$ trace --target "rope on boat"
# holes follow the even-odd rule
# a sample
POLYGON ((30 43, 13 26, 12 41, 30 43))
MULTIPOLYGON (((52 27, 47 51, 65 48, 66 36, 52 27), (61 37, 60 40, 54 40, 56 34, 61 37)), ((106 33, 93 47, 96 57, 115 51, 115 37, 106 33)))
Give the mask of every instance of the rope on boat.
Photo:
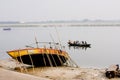
MULTIPOLYGON (((74 63, 78 68, 78 65, 69 57, 72 62, 68 61, 70 62, 67 64, 71 64, 73 61, 73 65, 74 63)), ((62 48, 62 47, 59 35, 57 29, 56 30, 56 31, 58 35, 59 40, 61 48, 62 48)), ((62 65, 63 63, 59 55, 57 53, 57 56, 59 59, 61 63, 62 65)), ((55 42, 51 34, 50 35, 50 36, 53 42, 55 42)), ((69 55, 67 54, 66 54, 67 56, 69 55)), ((65 57, 66 61, 68 60, 66 59, 65 57)), ((56 27, 55 26, 55 28, 56 28, 56 27)), ((55 45, 55 44, 54 43, 54 45, 55 45)))
MULTIPOLYGON (((19 51, 21 50, 18 50, 18 55, 19 53, 21 63, 24 64, 22 59, 21 56, 20 52, 19 51)), ((23 65, 23 68, 20 68, 21 72, 24 70, 27 72, 26 66, 25 68, 23 65)))
POLYGON ((46 60, 45 62, 44 54, 42 54, 43 58, 44 65, 46 66, 46 60))
MULTIPOLYGON (((63 61, 64 62, 68 61, 67 60, 66 56, 65 58, 63 57, 61 57, 63 61)), ((67 53, 64 55, 67 56, 67 53)), ((62 53, 61 51, 60 53, 62 53)))
MULTIPOLYGON (((18 53, 20 56, 20 60, 22 64, 23 64, 23 63, 20 52, 19 51, 18 49, 18 53)), ((22 72, 22 68, 20 67, 21 72, 22 72)))
MULTIPOLYGON (((60 36, 59 35, 56 27, 55 27, 58 37, 60 44, 61 49, 62 49, 62 45, 60 40, 60 36)), ((71 56, 68 56, 71 62, 69 63, 73 62, 72 63, 76 65, 77 68, 79 66, 69 57, 71 56)), ((59 58, 60 60, 61 64, 62 63, 61 59, 59 58)), ((54 42, 53 38, 52 39, 54 42)), ((51 35, 51 37, 52 37, 52 36, 51 35)), ((59 54, 58 56, 59 57, 59 54)))
POLYGON ((27 52, 29 55, 30 60, 32 65, 33 71, 34 73, 34 64, 31 56, 28 51, 27 49, 27 52))
POLYGON ((69 54, 68 56, 69 58, 72 63, 73 67, 74 65, 74 63, 76 67, 80 67, 70 58, 69 54))
MULTIPOLYGON (((22 70, 21 66, 22 65, 18 66, 21 72, 22 72, 22 70)), ((17 59, 17 57, 15 59, 17 60, 16 67, 18 62, 19 65, 18 57, 17 59)), ((14 57, 16 53, 14 51, 14 57)))
POLYGON ((49 55, 47 53, 47 57, 49 61, 51 67, 53 67, 52 62, 49 55))
MULTIPOLYGON (((43 56, 43 60, 45 67, 46 65, 46 63, 45 58, 43 53, 42 55, 43 56)), ((44 52, 42 49, 42 53, 44 52)))
POLYGON ((53 68, 52 62, 50 58, 49 54, 46 54, 47 52, 46 47, 45 50, 44 48, 45 52, 46 55, 50 64, 50 66, 52 66, 53 68))
POLYGON ((52 51, 51 53, 49 49, 49 52, 52 57, 54 63, 57 68, 57 65, 54 58, 52 54, 51 55, 52 51))
POLYGON ((57 67, 57 65, 54 58, 52 54, 51 54, 53 61, 56 67, 57 67))
POLYGON ((61 64, 63 64, 63 63, 59 55, 57 54, 58 59, 59 59, 61 64))
MULTIPOLYGON (((56 53, 59 60, 62 65, 63 63, 58 54, 59 53, 56 53)), ((55 42, 51 34, 50 35, 50 36, 53 42, 55 47, 56 47, 55 42)), ((56 31, 57 31, 57 30, 56 29, 56 31)), ((59 41, 60 43, 60 40, 59 41)), ((55 54, 55 51, 54 52, 55 54)), ((56 50, 56 52, 57 52, 57 51, 56 50)))

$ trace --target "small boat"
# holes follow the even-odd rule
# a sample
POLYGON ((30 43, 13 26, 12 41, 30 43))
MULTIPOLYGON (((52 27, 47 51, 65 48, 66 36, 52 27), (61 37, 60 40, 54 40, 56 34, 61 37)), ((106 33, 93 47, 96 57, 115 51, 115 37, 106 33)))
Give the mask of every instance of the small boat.
POLYGON ((68 44, 69 46, 73 46, 84 47, 90 47, 91 45, 92 44, 87 44, 86 40, 84 43, 82 40, 82 43, 79 43, 79 41, 75 41, 73 42, 69 40, 68 44))
POLYGON ((14 50, 8 51, 6 52, 14 59, 15 59, 20 62, 25 64, 32 65, 35 67, 44 66, 61 66, 65 64, 68 59, 68 53, 65 51, 58 48, 58 43, 47 42, 43 42, 49 44, 49 47, 44 46, 42 47, 38 47, 38 46, 34 48, 34 47, 27 46, 27 48, 14 50), (54 47, 52 45, 53 43, 54 47))
POLYGON ((10 31, 12 29, 10 28, 3 28, 4 31, 10 31))

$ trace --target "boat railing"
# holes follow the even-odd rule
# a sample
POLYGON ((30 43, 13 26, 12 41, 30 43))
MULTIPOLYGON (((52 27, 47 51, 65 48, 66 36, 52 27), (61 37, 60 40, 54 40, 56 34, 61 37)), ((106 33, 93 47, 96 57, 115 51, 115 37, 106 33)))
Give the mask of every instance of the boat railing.
POLYGON ((37 44, 35 43, 27 45, 24 47, 31 48, 36 48, 36 44, 37 46, 37 48, 44 48, 57 49, 61 50, 65 49, 65 46, 63 46, 61 47, 60 43, 48 42, 37 42, 37 44))

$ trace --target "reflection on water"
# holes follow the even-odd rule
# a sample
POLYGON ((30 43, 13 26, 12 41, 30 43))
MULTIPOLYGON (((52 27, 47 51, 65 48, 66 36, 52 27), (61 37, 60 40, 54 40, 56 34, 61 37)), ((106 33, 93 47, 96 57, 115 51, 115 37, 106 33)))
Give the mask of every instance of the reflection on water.
POLYGON ((10 50, 19 49, 25 48, 25 45, 36 42, 34 38, 36 34, 36 36, 39 42, 61 42, 62 46, 65 46, 66 51, 67 51, 72 58, 79 66, 96 67, 102 67, 107 66, 113 64, 119 64, 120 62, 120 57, 119 59, 120 53, 120 35, 119 37, 120 31, 120 27, 91 27, 93 26, 87 27, 77 27, 73 26, 75 27, 57 27, 57 29, 58 33, 56 33, 55 27, 11 27, 11 30, 9 31, 3 31, 3 27, 0 27, 0 59, 2 59, 9 58, 9 57, 6 52, 6 51, 10 50), (86 41, 91 44, 91 48, 75 47, 68 47, 67 41, 69 40, 75 40, 86 41), (51 37, 50 35, 52 35, 52 39, 51 37), (58 34, 59 32, 59 36, 58 34))
POLYGON ((68 46, 69 48, 69 50, 74 49, 85 50, 89 49, 87 48, 92 48, 90 47, 85 47, 73 46, 68 46))

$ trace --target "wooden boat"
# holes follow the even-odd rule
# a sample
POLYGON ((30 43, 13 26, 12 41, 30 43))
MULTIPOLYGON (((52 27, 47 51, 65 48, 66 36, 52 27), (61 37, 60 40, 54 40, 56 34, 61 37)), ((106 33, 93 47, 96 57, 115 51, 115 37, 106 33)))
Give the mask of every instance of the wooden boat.
POLYGON ((49 43, 50 45, 50 47, 46 48, 47 47, 40 47, 42 48, 36 47, 38 48, 32 48, 28 47, 30 48, 20 49, 8 51, 6 52, 14 59, 15 59, 20 62, 25 64, 32 65, 35 67, 44 66, 60 66, 64 65, 64 62, 65 64, 68 58, 68 53, 66 51, 56 48, 56 46, 53 48, 52 46, 51 48, 51 43, 49 43))
POLYGON ((68 44, 69 46, 73 46, 84 47, 90 47, 91 45, 92 44, 87 44, 85 41, 85 43, 73 42, 69 41, 68 44))
POLYGON ((3 28, 4 31, 10 31, 12 29, 10 28, 3 28))

